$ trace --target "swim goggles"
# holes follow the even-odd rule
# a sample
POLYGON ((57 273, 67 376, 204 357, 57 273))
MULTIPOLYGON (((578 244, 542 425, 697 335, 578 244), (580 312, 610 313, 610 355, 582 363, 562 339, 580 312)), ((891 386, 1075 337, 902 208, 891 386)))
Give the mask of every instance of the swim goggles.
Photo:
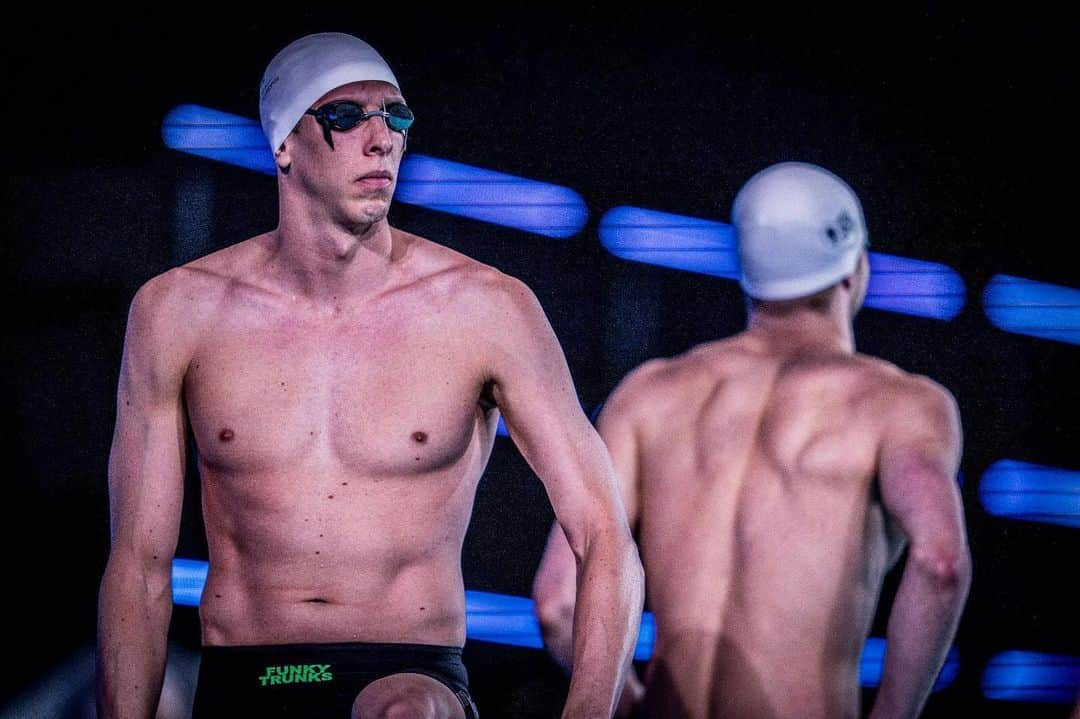
POLYGON ((330 147, 334 148, 331 129, 343 132, 350 130, 360 123, 377 116, 384 118, 388 128, 401 133, 407 138, 407 132, 415 120, 412 110, 402 102, 383 103, 382 109, 365 112, 361 105, 351 100, 337 100, 325 104, 317 108, 306 110, 305 114, 313 115, 323 129, 324 138, 330 147))

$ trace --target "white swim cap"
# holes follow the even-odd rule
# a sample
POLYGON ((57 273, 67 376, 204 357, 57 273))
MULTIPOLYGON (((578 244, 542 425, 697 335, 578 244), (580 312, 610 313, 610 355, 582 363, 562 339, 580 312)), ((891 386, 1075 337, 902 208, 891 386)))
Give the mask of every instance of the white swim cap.
POLYGON ((833 285, 854 272, 867 241, 865 221, 859 200, 851 188, 836 175, 818 166, 799 162, 785 162, 768 167, 752 177, 739 192, 733 205, 732 212, 741 267, 740 284, 748 296, 763 300, 783 300, 807 296, 833 285))
POLYGON ((371 45, 351 35, 335 32, 308 35, 294 41, 277 53, 267 66, 260 84, 259 98, 260 122, 274 153, 314 102, 330 90, 352 82, 374 80, 387 82, 400 89, 398 82, 386 62, 371 45))

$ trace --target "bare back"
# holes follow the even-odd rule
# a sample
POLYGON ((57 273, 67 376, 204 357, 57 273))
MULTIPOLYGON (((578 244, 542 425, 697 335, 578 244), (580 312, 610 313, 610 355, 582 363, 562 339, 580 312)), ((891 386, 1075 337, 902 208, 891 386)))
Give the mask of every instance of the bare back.
POLYGON ((233 644, 347 641, 386 641, 462 645, 465 635, 460 555, 477 483, 491 451, 497 414, 486 400, 478 328, 474 323, 493 270, 423 239, 396 233, 410 254, 376 295, 354 305, 319 311, 262 285, 255 276, 266 252, 262 235, 174 271, 190 302, 183 321, 198 324, 198 339, 184 378, 184 402, 198 451, 211 569, 200 606, 204 644, 233 644))
POLYGON ((908 377, 880 360, 828 350, 784 350, 749 332, 735 338, 698 348, 674 360, 650 363, 636 376, 633 414, 638 445, 639 539, 647 580, 648 601, 657 618, 658 637, 646 681, 648 702, 657 716, 856 716, 858 709, 858 665, 862 643, 872 621, 882 580, 901 547, 891 535, 875 487, 879 441, 885 429, 885 405, 908 377))

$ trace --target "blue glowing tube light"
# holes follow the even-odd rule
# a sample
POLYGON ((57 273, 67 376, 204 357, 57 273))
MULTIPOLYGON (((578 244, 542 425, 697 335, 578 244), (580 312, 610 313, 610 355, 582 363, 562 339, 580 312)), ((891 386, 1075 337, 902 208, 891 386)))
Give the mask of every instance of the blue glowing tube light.
POLYGON ((402 164, 396 195, 400 201, 432 209, 555 238, 571 237, 581 231, 588 217, 588 210, 581 196, 570 188, 424 155, 410 154, 402 164))
POLYGON ((1016 519, 1056 524, 1073 527, 1080 527, 1080 472, 1008 460, 1000 460, 992 465, 984 474, 979 485, 980 500, 986 510, 992 515, 1016 519))
POLYGON ((994 276, 988 284, 983 294, 984 309, 989 320, 996 326, 1004 331, 1075 344, 1080 344, 1080 290, 1007 275, 1000 274, 994 276))
POLYGON ((165 145, 172 149, 275 176, 276 168, 269 144, 258 122, 248 118, 192 104, 184 104, 173 108, 166 116, 162 126, 162 138, 165 145))
POLYGON ((174 604, 185 606, 199 606, 208 571, 208 565, 206 561, 181 558, 174 558, 172 562, 172 592, 174 604))
POLYGON ((1080 691, 1080 657, 1037 653, 1028 651, 1005 651, 990 659, 982 675, 982 692, 985 697, 992 700, 1052 703, 1072 704, 1080 691))
POLYGON ((726 223, 626 206, 620 206, 606 212, 600 220, 599 233, 601 244, 615 256, 628 260, 706 274, 736 280, 739 275, 739 264, 732 226, 726 223))
POLYGON ((871 252, 869 258, 871 272, 865 306, 881 310, 945 321, 951 320, 959 314, 965 305, 966 289, 964 282, 957 272, 943 264, 879 253, 871 252))

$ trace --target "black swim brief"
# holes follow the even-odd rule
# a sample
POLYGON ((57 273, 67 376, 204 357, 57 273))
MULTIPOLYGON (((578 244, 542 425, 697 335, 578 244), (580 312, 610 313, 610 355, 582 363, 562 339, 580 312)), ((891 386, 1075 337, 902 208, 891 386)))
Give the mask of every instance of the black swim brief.
POLYGON ((376 680, 393 674, 412 673, 428 676, 447 686, 461 703, 467 719, 478 719, 478 713, 468 691, 468 679, 459 647, 415 644, 369 643, 317 643, 247 646, 203 646, 192 719, 217 719, 221 717, 283 717, 309 719, 349 719, 352 705, 360 691, 376 680))

